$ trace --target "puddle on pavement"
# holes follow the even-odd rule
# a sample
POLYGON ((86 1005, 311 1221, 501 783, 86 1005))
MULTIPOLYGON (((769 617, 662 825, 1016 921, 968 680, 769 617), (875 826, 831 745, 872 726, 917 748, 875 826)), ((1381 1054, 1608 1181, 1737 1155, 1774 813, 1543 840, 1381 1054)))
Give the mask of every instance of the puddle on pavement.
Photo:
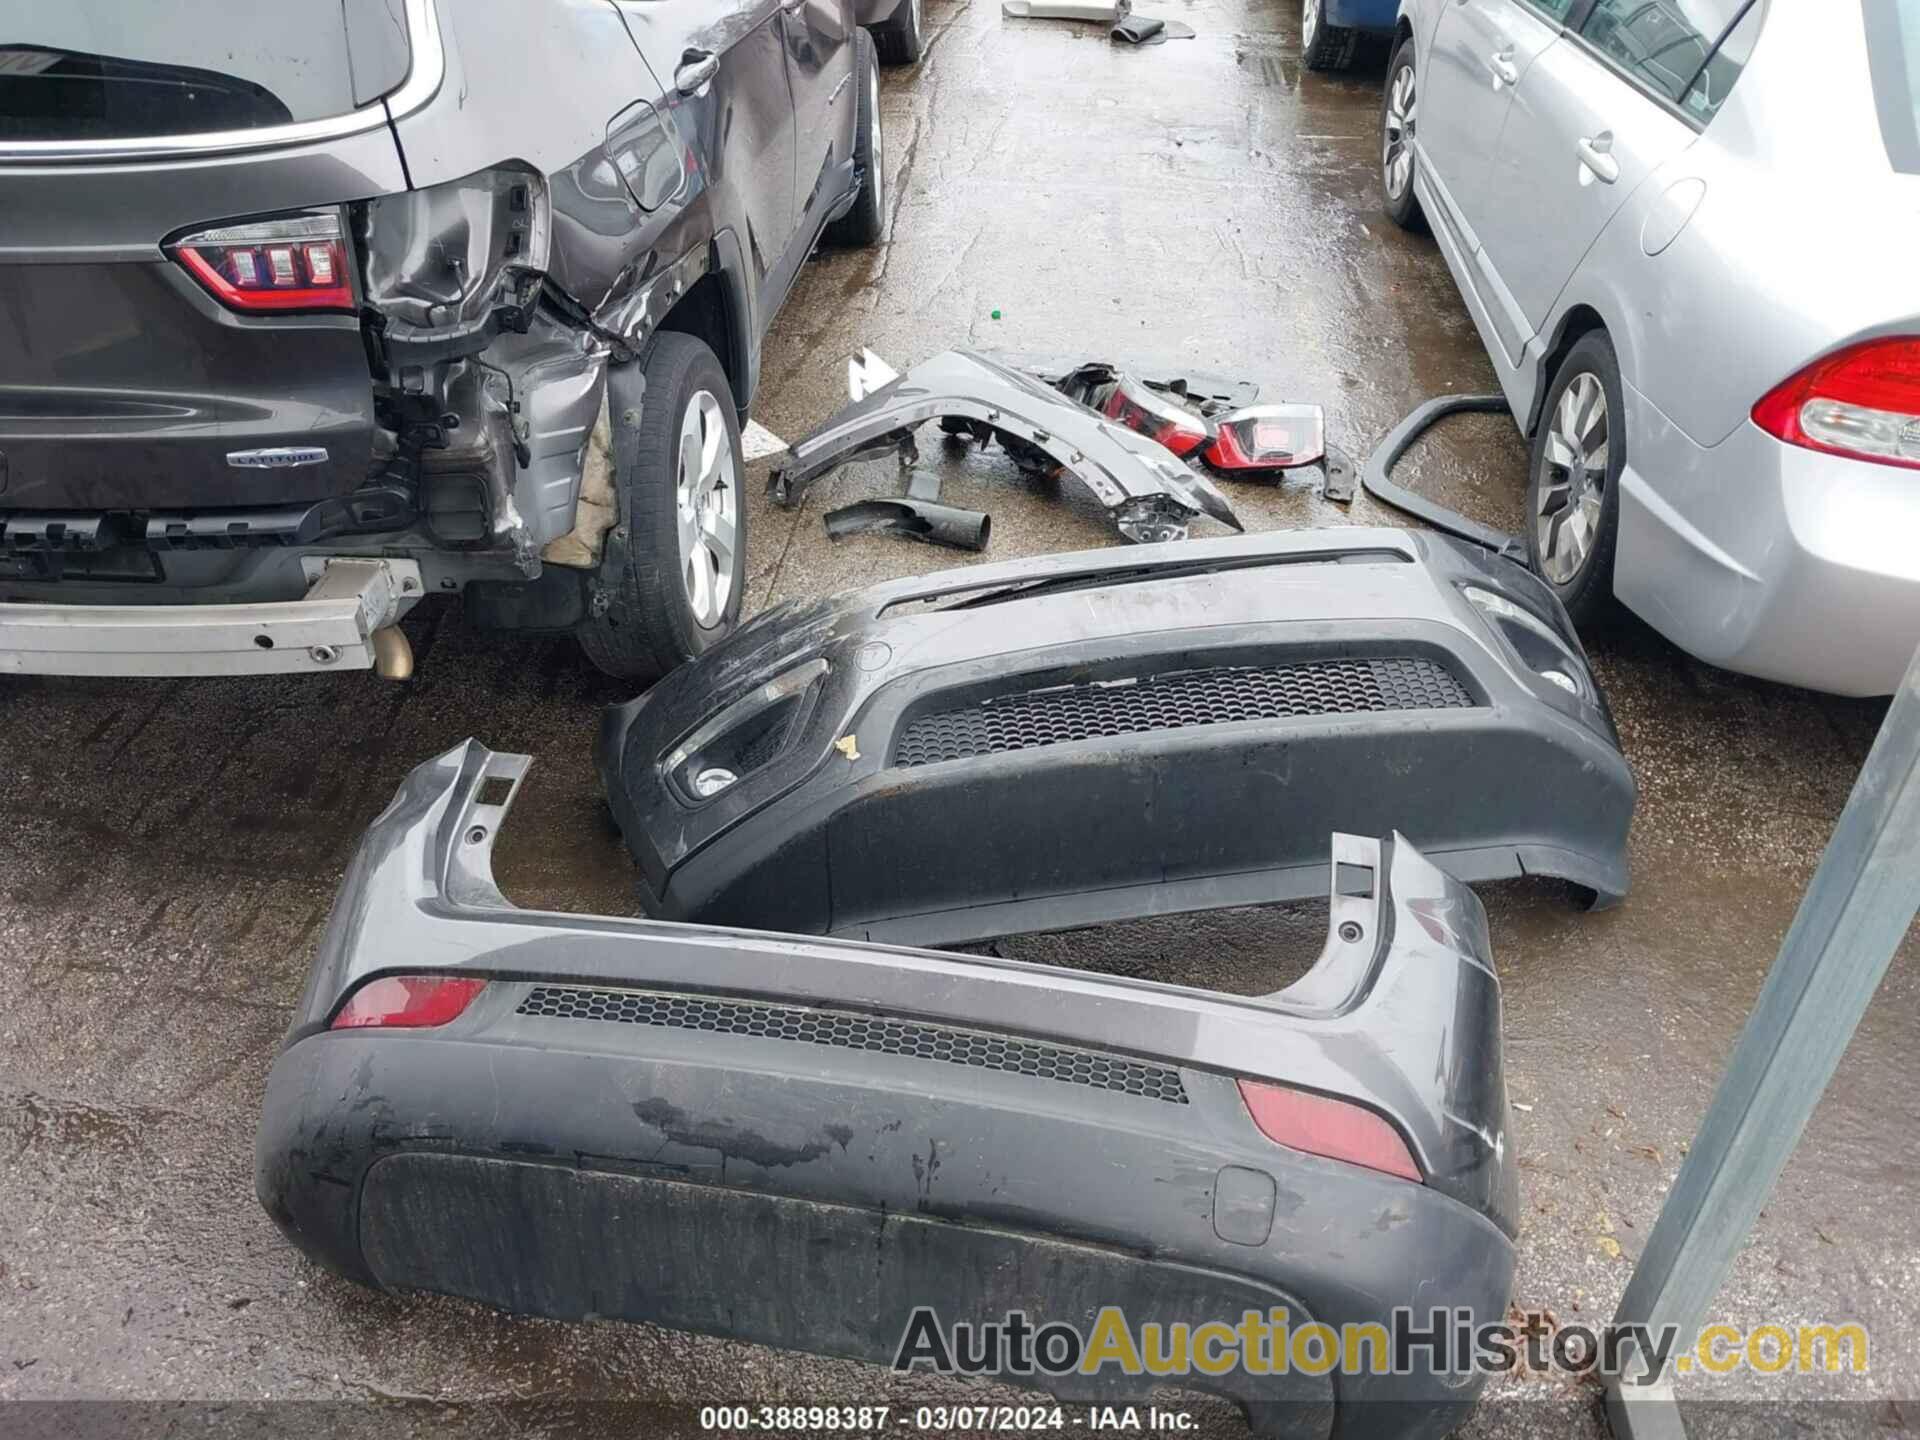
POLYGON ((144 1106, 112 1111, 77 1101, 29 1092, 11 1095, 0 1093, 0 1154, 19 1159, 31 1154, 42 1160, 87 1152, 129 1158, 145 1148, 147 1132, 164 1117, 165 1112, 144 1106))

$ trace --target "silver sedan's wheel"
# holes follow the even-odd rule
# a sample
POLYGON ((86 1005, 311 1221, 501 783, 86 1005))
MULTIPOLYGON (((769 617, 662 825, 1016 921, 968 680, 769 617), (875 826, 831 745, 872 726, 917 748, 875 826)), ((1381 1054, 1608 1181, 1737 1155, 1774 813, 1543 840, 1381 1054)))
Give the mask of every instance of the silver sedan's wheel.
POLYGON ((1405 198, 1411 181, 1413 160, 1412 144, 1417 122, 1417 98, 1414 66, 1409 63, 1396 69, 1391 78, 1383 125, 1383 181, 1389 201, 1398 202, 1405 198))
POLYGON ((720 622, 732 597, 738 529, 739 485, 734 456, 719 399, 703 389, 693 396, 683 415, 679 440, 676 488, 676 511, 681 577, 690 610, 700 627, 710 629, 720 622))
POLYGON ((1557 585, 1568 585, 1586 565, 1601 529, 1610 456, 1610 419, 1605 390, 1598 376, 1582 371, 1567 386, 1549 422, 1543 449, 1544 472, 1536 489, 1535 542, 1542 574, 1557 585))

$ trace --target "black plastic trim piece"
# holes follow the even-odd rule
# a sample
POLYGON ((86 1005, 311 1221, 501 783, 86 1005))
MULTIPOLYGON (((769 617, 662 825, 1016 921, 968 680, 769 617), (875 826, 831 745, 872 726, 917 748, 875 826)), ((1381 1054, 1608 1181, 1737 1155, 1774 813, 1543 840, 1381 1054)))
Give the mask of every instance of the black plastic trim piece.
POLYGON ((1432 528, 1486 548, 1525 564, 1525 544, 1520 538, 1477 521, 1411 491, 1391 480, 1391 472, 1406 452, 1437 421, 1457 413, 1506 413, 1509 407, 1503 394, 1485 395, 1444 395, 1424 402, 1395 426, 1368 458, 1359 476, 1362 487, 1382 503, 1425 522, 1432 528))

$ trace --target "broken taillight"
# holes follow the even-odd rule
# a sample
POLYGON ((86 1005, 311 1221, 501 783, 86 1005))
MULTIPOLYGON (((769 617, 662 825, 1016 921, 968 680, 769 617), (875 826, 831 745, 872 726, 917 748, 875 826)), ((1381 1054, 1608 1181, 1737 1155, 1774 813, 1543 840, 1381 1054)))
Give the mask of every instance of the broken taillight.
POLYGON ((1304 404, 1272 404, 1240 409, 1217 419, 1217 436, 1202 457, 1209 466, 1222 471, 1252 471, 1281 469, 1318 462, 1325 454, 1325 416, 1321 406, 1304 404))
POLYGON ((1376 1113, 1349 1102, 1265 1082, 1241 1079, 1237 1084, 1256 1127, 1275 1144, 1417 1182, 1423 1181, 1422 1174, 1405 1140, 1391 1124, 1376 1113))
POLYGON ((357 989, 331 1022, 330 1029, 369 1028, 425 1028, 443 1025, 459 1017, 485 986, 485 979, 445 975, 420 975, 416 976, 387 976, 372 980, 357 989))
POLYGON ((347 247, 338 211, 321 211, 293 214, 255 222, 206 229, 175 240, 168 248, 173 257, 222 303, 241 312, 351 311, 355 309, 347 247))
POLYGON ((1204 419, 1130 376, 1120 375, 1103 408, 1105 416, 1156 441, 1177 456, 1185 457, 1205 444, 1213 434, 1204 419))

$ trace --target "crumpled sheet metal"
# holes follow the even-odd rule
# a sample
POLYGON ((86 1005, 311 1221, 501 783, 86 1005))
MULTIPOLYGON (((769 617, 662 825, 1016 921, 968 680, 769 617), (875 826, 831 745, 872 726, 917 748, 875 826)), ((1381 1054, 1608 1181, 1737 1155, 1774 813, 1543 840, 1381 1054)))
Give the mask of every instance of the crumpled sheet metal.
POLYGON ((896 452, 912 454, 914 429, 934 418, 968 422, 967 428, 983 427, 1006 441, 1017 455, 1038 452, 1080 481, 1112 515, 1122 534, 1139 541, 1183 538, 1192 516, 1206 514, 1237 531, 1245 529, 1226 499, 1214 485, 1153 440, 1111 422, 1031 376, 968 350, 940 352, 845 408, 791 448, 790 462, 772 471, 767 489, 776 503, 791 507, 814 479, 852 460, 896 452))

